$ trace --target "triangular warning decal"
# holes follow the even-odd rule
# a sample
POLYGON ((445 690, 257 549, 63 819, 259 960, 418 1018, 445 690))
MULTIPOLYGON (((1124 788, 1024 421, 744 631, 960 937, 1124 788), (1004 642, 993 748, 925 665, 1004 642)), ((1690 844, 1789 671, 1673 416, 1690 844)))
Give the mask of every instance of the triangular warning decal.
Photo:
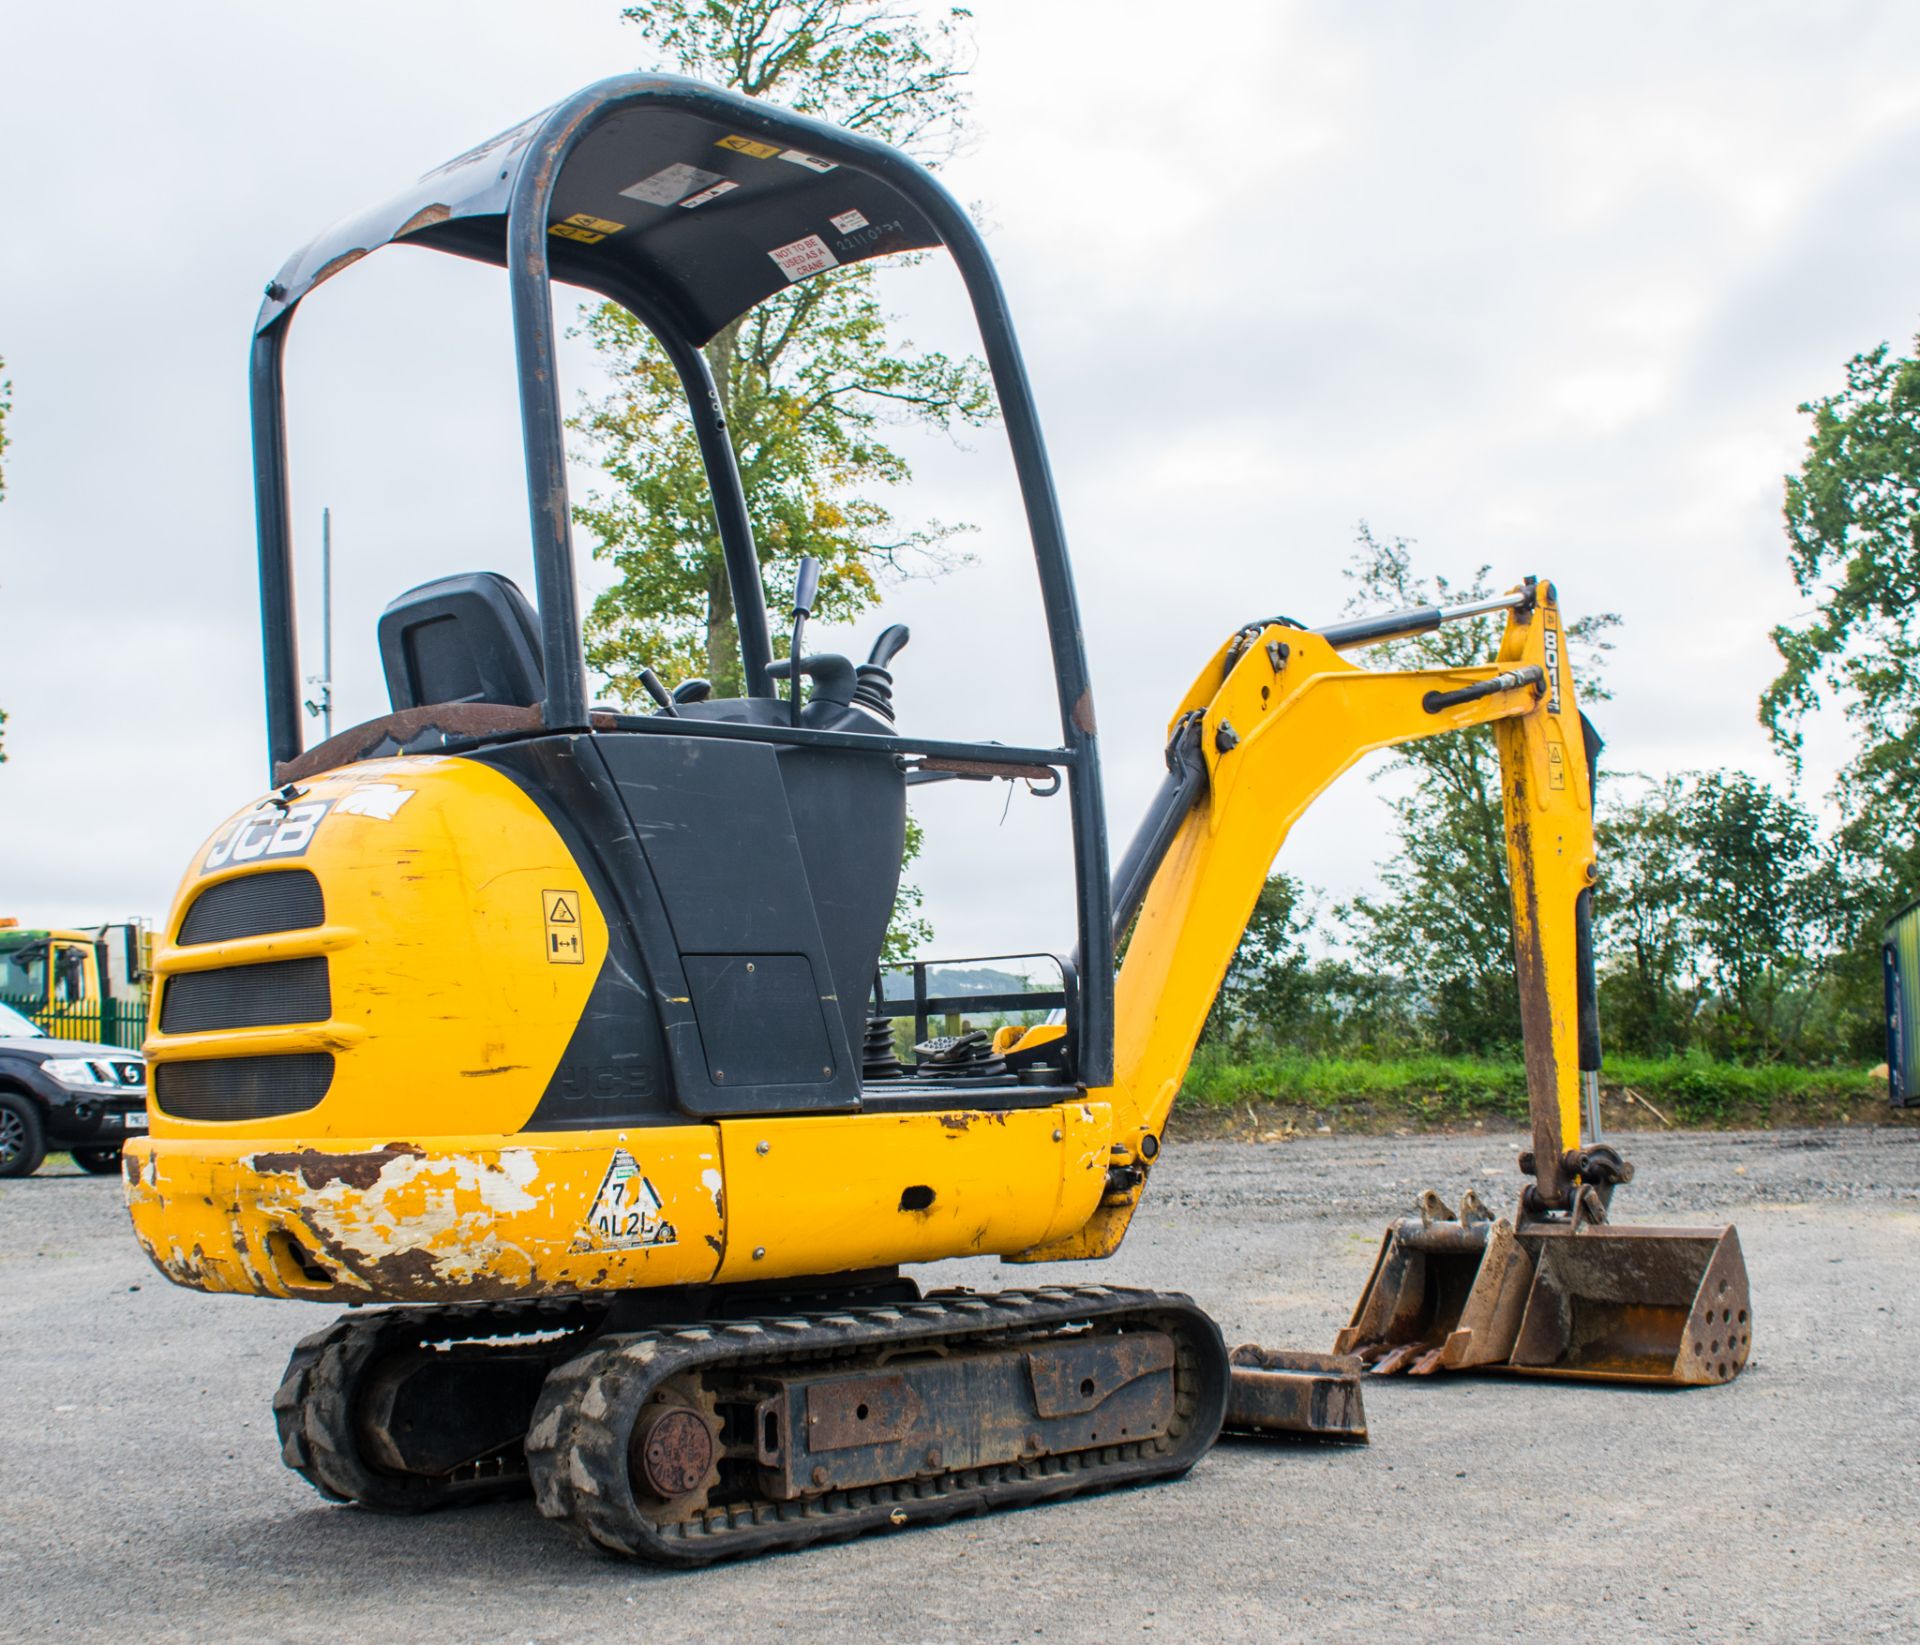
POLYGON ((577 923, 577 914, 566 897, 556 897, 548 917, 553 923, 577 923))
POLYGON ((573 1243, 574 1250, 639 1248, 677 1244, 677 1234, 671 1223, 662 1219, 663 1200, 630 1151, 616 1148, 587 1216, 585 1229, 573 1243))

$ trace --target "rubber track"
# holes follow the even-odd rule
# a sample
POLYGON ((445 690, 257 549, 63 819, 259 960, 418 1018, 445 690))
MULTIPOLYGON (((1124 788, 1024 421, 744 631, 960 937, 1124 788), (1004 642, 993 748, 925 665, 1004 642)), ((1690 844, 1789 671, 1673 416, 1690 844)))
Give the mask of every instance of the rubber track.
MULTIPOLYGON (((367 1370, 388 1353, 431 1343, 588 1328, 604 1313, 604 1308, 564 1300, 492 1305, 437 1305, 381 1309, 349 1314, 297 1343, 272 1403, 283 1461, 330 1501, 355 1503, 373 1511, 408 1514, 526 1494, 529 1481, 519 1469, 453 1480, 390 1473, 370 1463, 362 1456, 356 1421, 358 1387, 367 1370)), ((570 1345, 557 1341, 556 1354, 565 1355, 570 1345)))
POLYGON ((812 1315, 787 1315, 603 1337, 549 1374, 525 1445, 537 1506, 546 1517, 564 1520, 582 1541, 601 1550, 657 1563, 692 1565, 1069 1496, 1185 1473, 1212 1445, 1224 1416, 1229 1375, 1224 1344, 1214 1321, 1184 1295, 1080 1285, 981 1295, 936 1293, 921 1302, 812 1315), (834 1360, 859 1365, 876 1350, 912 1344, 992 1343, 1070 1325, 1124 1324, 1167 1330, 1176 1341, 1175 1410, 1171 1432, 1162 1438, 938 1475, 785 1502, 766 1499, 713 1508, 686 1524, 657 1524, 643 1515, 629 1484, 626 1444, 636 1417, 654 1386, 677 1373, 702 1370, 831 1369, 834 1360))

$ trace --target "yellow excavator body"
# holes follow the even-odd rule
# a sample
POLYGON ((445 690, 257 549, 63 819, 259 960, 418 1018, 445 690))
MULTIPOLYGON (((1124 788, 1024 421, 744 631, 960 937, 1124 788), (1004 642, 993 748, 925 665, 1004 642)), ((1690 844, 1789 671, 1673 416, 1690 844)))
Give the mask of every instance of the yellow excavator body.
POLYGON ((608 920, 562 838, 522 788, 472 759, 423 756, 354 764, 237 811, 207 840, 176 896, 156 962, 161 1002, 147 1046, 155 1093, 151 1135, 123 1156, 135 1232, 169 1279, 206 1290, 343 1302, 472 1300, 785 1277, 1016 1251, 1063 1238, 1086 1223, 1106 1184, 1112 1105, 1094 1097, 1009 1113, 782 1116, 609 1130, 529 1129, 608 957, 608 920), (191 915, 202 900, 280 895, 287 875, 309 882, 317 924, 261 935, 193 942, 191 915), (189 980, 276 966, 278 1016, 310 1020, 186 1031, 189 980), (268 1082, 298 1113, 229 1118, 246 1085, 268 1082), (927 1203, 903 1212, 908 1188, 927 1203))
MULTIPOLYGON (((1209 758, 1210 800, 1189 814, 1147 896, 1118 978, 1116 1080, 1063 1103, 1011 1111, 775 1116, 607 1130, 542 1130, 535 1118, 607 962, 610 928, 582 867, 538 805, 508 777, 476 760, 429 755, 355 763, 258 799, 220 824, 180 886, 155 963, 161 1001, 147 1048, 155 1094, 150 1138, 128 1148, 124 1167, 135 1230, 170 1279, 207 1289, 337 1301, 445 1301, 782 1278, 983 1254, 1033 1261, 1107 1255, 1119 1246, 1145 1181, 1110 1190, 1109 1172, 1148 1169, 1200 1032, 1270 864, 1295 819, 1342 772, 1373 749, 1498 719, 1518 726, 1516 762, 1542 775, 1524 794, 1522 870, 1546 884, 1534 907, 1570 911, 1593 871, 1591 826, 1570 673, 1557 699, 1523 684, 1432 713, 1423 699, 1565 658, 1552 587, 1544 587, 1497 660, 1481 670, 1368 672, 1339 657, 1318 634, 1273 624, 1213 660, 1168 729, 1191 722, 1209 758), (309 881, 318 924, 264 934, 191 942, 195 908, 278 894, 287 874, 309 881), (272 987, 273 1024, 196 1029, 189 989, 239 971, 272 987), (221 1099, 249 1082, 267 1082, 296 1112, 233 1118, 221 1099)), ((1578 1130, 1571 971, 1545 986, 1563 1005, 1546 1029, 1556 1100, 1578 1130)))
POLYGON ((1598 1133, 1599 1038, 1591 960, 1596 739, 1581 715, 1557 590, 1531 578, 1500 597, 1310 626, 1277 616, 1239 625, 1200 670, 1166 726, 1167 778, 1117 865, 1110 863, 1091 680, 1057 498, 1007 306, 975 225, 931 175, 878 142, 690 81, 643 74, 604 81, 455 159, 295 254, 268 287, 253 336, 254 460, 271 787, 215 829, 182 878, 155 957, 150 1133, 122 1154, 134 1233, 170 1280, 202 1290, 350 1305, 295 1348, 273 1406, 283 1459, 331 1499, 403 1513, 522 1493, 596 1549, 685 1565, 1181 1474, 1228 1426, 1364 1442, 1360 1371, 1496 1369, 1662 1383, 1726 1381, 1746 1362, 1747 1282, 1733 1231, 1616 1228, 1608 1202, 1632 1171, 1598 1133), (1510 1220, 1427 1194, 1420 1217, 1395 1224, 1335 1355, 1228 1347, 1206 1311, 1182 1294, 1077 1283, 923 1293, 904 1267, 968 1255, 1032 1264, 1111 1256, 1142 1203, 1189 1060, 1277 853, 1314 798, 1371 751, 1490 726, 1497 743, 1532 1127, 1527 1189, 1510 1220), (893 683, 906 628, 885 628, 862 664, 806 647, 821 567, 799 560, 786 656, 775 657, 762 557, 704 344, 789 285, 874 256, 948 248, 978 319, 1032 543, 1061 735, 1053 747, 927 737, 893 683), (501 265, 510 283, 538 605, 497 572, 445 576, 396 597, 376 629, 392 711, 309 748, 302 738, 283 367, 291 318, 312 290, 386 244, 403 242, 501 265), (685 388, 740 647, 740 696, 639 671, 651 713, 591 708, 578 611, 552 297, 561 277, 628 309, 685 388), (880 960, 899 885, 910 783, 1016 781, 1070 812, 1074 941, 1055 990, 991 996, 1018 1024, 935 1036, 931 961, 914 961, 912 998, 889 993, 880 960), (1483 666, 1368 670, 1351 652, 1486 616, 1506 626, 1483 666), (903 1064, 893 1027, 909 1014, 919 1035, 903 1064))

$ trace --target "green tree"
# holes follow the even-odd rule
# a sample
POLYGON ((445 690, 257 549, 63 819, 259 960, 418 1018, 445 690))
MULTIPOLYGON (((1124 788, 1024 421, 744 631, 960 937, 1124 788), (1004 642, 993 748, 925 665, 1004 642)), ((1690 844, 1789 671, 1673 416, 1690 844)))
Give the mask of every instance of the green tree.
POLYGON ((1711 771, 1694 776, 1676 810, 1688 876, 1687 915, 1697 942, 1699 967, 1713 995, 1715 1049, 1727 1054, 1773 1058, 1804 1049, 1808 1026, 1850 944, 1858 916, 1840 854, 1822 841, 1817 821, 1804 807, 1757 778, 1738 771, 1711 771))
POLYGON ((1282 1037, 1314 1006, 1317 992, 1304 942, 1312 921, 1299 880, 1279 871, 1266 880, 1221 987, 1202 1037, 1206 1042, 1236 1041, 1252 1035, 1264 1039, 1282 1037))
POLYGON ((1396 978, 1365 970, 1342 956, 1309 953, 1309 939, 1319 919, 1319 895, 1285 872, 1276 872, 1266 880, 1204 1030, 1201 1043, 1244 1055, 1265 1051, 1318 1055, 1347 1051, 1368 1053, 1412 1038, 1406 1014, 1406 989, 1396 978))
POLYGON ((1596 890, 1594 918, 1600 968, 1599 996, 1607 1044, 1616 1049, 1656 1055, 1682 1052, 1692 1043, 1702 1000, 1690 900, 1694 884, 1685 816, 1686 780, 1675 775, 1625 795, 1610 795, 1599 813, 1599 860, 1604 868, 1596 890))
MULTIPOLYGON (((1412 777, 1412 787, 1392 801, 1397 848, 1378 870, 1384 895, 1359 895, 1340 910, 1366 964, 1380 974, 1404 976, 1419 1001, 1432 1039, 1443 1050, 1476 1052, 1514 1045, 1520 1036, 1498 754, 1490 730, 1478 729, 1402 745, 1380 775, 1412 777)), ((1479 600, 1497 592, 1484 565, 1466 582, 1415 573, 1409 539, 1381 541, 1362 520, 1347 577, 1354 588, 1347 609, 1356 613, 1479 600)), ((1499 615, 1456 623, 1375 647, 1367 655, 1372 667, 1460 667, 1485 663, 1497 649, 1499 615)), ((1566 626, 1576 681, 1584 700, 1603 698, 1599 669, 1617 615, 1585 614, 1566 626)))
MULTIPOLYGON (((888 430, 910 424, 950 432, 987 423, 997 414, 983 364, 973 357, 953 358, 900 338, 877 297, 872 266, 863 264, 802 280, 727 327, 705 347, 743 478, 763 571, 775 587, 790 581, 801 555, 822 561, 820 617, 843 621, 875 603, 884 578, 951 564, 959 524, 900 522, 886 497, 912 477, 908 462, 888 441, 888 430)), ((575 509, 619 580, 595 600, 586 625, 588 659, 622 701, 637 701, 639 667, 709 677, 718 695, 739 694, 742 682, 735 614, 701 462, 677 378, 657 345, 626 312, 608 304, 590 314, 584 329, 612 380, 612 391, 573 419, 612 484, 575 509)), ((951 152, 965 126, 966 12, 956 7, 932 22, 907 7, 874 0, 660 0, 624 11, 668 66, 887 140, 932 162, 951 152)))
POLYGON ((1920 767, 1920 357, 1896 355, 1884 344, 1848 362, 1844 389, 1798 408, 1813 421, 1800 471, 1786 479, 1784 513, 1792 572, 1799 591, 1818 602, 1810 621, 1773 630, 1783 669, 1761 699, 1761 718, 1778 745, 1798 762, 1805 719, 1832 692, 1852 732, 1853 752, 1837 784, 1841 846, 1878 867, 1881 899, 1891 901, 1920 885, 1920 822, 1910 800, 1914 770, 1920 767))
MULTIPOLYGON (((1671 776, 1605 808, 1601 830, 1603 872, 1596 908, 1603 1021, 1611 1044, 1622 1050, 1663 1055, 1696 1047, 1734 1058, 1821 1060, 1862 1053, 1875 1041, 1877 999, 1866 999, 1853 955, 1863 892, 1846 853, 1822 837, 1817 818, 1793 798, 1745 772, 1716 770, 1671 776)), ((1877 952, 1868 982, 1879 983, 1877 952)))

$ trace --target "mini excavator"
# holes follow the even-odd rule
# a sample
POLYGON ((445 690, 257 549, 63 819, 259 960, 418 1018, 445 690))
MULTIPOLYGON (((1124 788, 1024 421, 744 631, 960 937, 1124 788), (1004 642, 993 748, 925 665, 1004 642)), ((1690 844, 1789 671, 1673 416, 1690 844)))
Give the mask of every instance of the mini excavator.
POLYGON ((1541 579, 1470 607, 1406 611, 1315 628, 1275 616, 1236 627, 1170 716, 1165 781, 1117 866, 1110 866, 1092 697, 1064 534, 1034 404, 1000 285, 974 224, 930 174, 881 143, 685 79, 632 75, 604 81, 467 152, 295 254, 268 287, 252 341, 252 415, 271 790, 222 822, 185 873, 157 952, 150 1136, 127 1144, 124 1180, 136 1236, 168 1279, 201 1290, 347 1304, 348 1314, 298 1345, 274 1404, 284 1459, 329 1498, 402 1514, 521 1492, 598 1549, 682 1565, 1182 1474, 1211 1446, 1241 1386, 1343 1366, 1714 1384, 1738 1375, 1751 1341, 1746 1278, 1734 1230, 1643 1229, 1610 1220, 1628 1165, 1600 1136, 1590 926, 1595 738, 1578 711, 1557 590, 1541 579), (1498 740, 1533 1137, 1512 1216, 1434 1196, 1392 1228, 1335 1357, 1226 1353, 1218 1327, 1189 1297, 1088 1283, 924 1294, 902 1267, 964 1255, 1035 1264, 1113 1254, 1141 1203, 1194 1045, 1280 845, 1310 801, 1368 751, 1482 725, 1498 740), (771 295, 840 265, 942 247, 955 259, 981 331, 1026 509, 1060 715, 1057 747, 924 738, 895 694, 896 625, 861 663, 804 649, 816 569, 801 567, 789 656, 775 657, 758 549, 702 343, 771 295), (377 623, 392 712, 307 748, 301 735, 283 382, 290 319, 314 288, 390 243, 503 265, 510 284, 538 603, 489 572, 445 577, 396 598, 377 623), (624 305, 651 331, 685 386, 738 620, 745 694, 648 679, 653 713, 591 707, 576 600, 551 281, 624 305), (1042 1025, 894 1055, 894 1002, 874 983, 897 888, 910 783, 1021 780, 1070 808, 1078 943, 1042 1025), (1489 614, 1506 626, 1484 667, 1369 671, 1347 655, 1379 641, 1489 614))

